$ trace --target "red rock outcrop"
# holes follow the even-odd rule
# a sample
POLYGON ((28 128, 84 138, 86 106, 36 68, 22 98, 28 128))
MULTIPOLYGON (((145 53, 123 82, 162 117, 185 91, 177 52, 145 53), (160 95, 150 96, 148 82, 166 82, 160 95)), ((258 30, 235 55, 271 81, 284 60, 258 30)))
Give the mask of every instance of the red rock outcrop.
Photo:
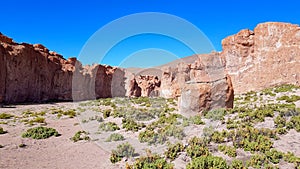
POLYGON ((157 76, 148 75, 144 76, 145 75, 140 75, 136 77, 134 76, 130 82, 129 89, 129 95, 127 96, 140 97, 158 97, 160 92, 159 93, 161 82, 157 76))
POLYGON ((133 97, 140 97, 141 95, 141 89, 138 84, 135 78, 134 77, 131 81, 130 79, 129 92, 128 96, 133 97))
POLYGON ((34 102, 40 102, 54 100, 76 100, 91 99, 103 97, 121 96, 125 96, 125 89, 123 85, 124 73, 121 69, 109 66, 97 65, 83 67, 81 63, 76 60, 76 58, 65 59, 59 54, 50 51, 42 45, 38 44, 32 45, 24 43, 20 44, 13 42, 12 39, 0 34, 0 103, 34 102))
POLYGON ((241 30, 238 34, 225 38, 222 42, 223 49, 221 56, 226 67, 226 70, 231 77, 234 89, 236 93, 242 93, 253 90, 254 91, 259 90, 276 85, 287 83, 299 85, 300 75, 300 26, 287 23, 268 22, 257 25, 254 31, 246 30, 241 30))
POLYGON ((180 90, 179 97, 179 107, 181 114, 188 116, 198 114, 203 111, 212 109, 221 108, 232 108, 233 106, 234 91, 233 90, 230 77, 226 75, 223 64, 218 53, 212 53, 205 55, 198 55, 198 59, 194 63, 185 65, 185 67, 183 62, 178 66, 179 70, 176 74, 183 78, 175 82, 177 83, 180 82, 181 84, 176 85, 180 87, 176 90, 180 90))

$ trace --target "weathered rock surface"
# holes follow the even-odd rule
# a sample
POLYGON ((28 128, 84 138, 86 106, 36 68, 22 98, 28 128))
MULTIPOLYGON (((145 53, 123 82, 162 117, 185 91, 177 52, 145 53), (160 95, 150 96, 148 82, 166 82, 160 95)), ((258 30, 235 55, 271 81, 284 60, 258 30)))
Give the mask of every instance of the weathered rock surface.
POLYGON ((231 77, 234 89, 236 93, 243 93, 252 90, 254 91, 266 88, 272 86, 287 83, 299 85, 300 75, 300 26, 286 23, 269 22, 257 25, 254 31, 246 30, 241 30, 238 34, 225 38, 222 42, 223 49, 221 56, 223 59, 226 66, 226 70, 231 77))
POLYGON ((188 116, 198 114, 203 111, 218 108, 233 108, 233 99, 234 95, 230 77, 225 74, 224 66, 220 57, 218 53, 213 53, 206 55, 199 55, 195 62, 191 64, 187 63, 180 63, 175 71, 170 72, 170 68, 165 70, 169 72, 165 72, 163 77, 168 80, 171 85, 164 85, 161 91, 168 91, 167 93, 172 97, 179 97, 179 107, 181 114, 188 116), (172 80, 172 76, 166 76, 169 75, 176 75, 172 80))
POLYGON ((145 75, 139 75, 138 77, 134 76, 130 82, 129 88, 130 94, 129 92, 128 96, 139 97, 158 97, 160 92, 159 93, 161 82, 157 76, 148 75, 144 76, 145 75))
POLYGON ((13 42, 11 39, 0 34, 0 103, 34 102, 40 102, 54 100, 78 100, 117 96, 125 96, 124 80, 124 72, 120 69, 109 66, 97 65, 83 67, 75 58, 65 59, 59 54, 50 51, 42 45, 38 44, 32 45, 24 43, 20 44, 13 42))

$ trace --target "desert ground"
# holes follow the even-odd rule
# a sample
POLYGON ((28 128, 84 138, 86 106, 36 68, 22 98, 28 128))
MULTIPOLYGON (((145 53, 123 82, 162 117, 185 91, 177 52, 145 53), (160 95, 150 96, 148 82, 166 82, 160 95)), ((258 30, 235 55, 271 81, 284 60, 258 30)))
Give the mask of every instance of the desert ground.
POLYGON ((224 159, 231 168, 234 160, 240 160, 245 168, 258 168, 257 165, 276 168, 294 168, 299 167, 300 145, 300 133, 296 121, 294 127, 288 127, 288 122, 294 117, 299 117, 300 99, 300 88, 293 86, 284 86, 256 92, 251 92, 235 96, 235 107, 231 110, 213 110, 196 117, 181 117, 177 107, 177 101, 173 99, 151 98, 118 98, 93 100, 80 102, 71 102, 38 104, 6 105, 0 109, 0 126, 5 132, 0 135, 0 168, 6 169, 27 168, 60 168, 126 168, 126 163, 133 166, 138 158, 149 156, 149 149, 152 154, 157 154, 175 169, 186 168, 193 163, 194 158, 189 151, 194 151, 190 141, 195 137, 200 138, 210 138, 207 149, 211 155, 224 159), (265 155, 269 150, 264 150, 248 147, 233 146, 234 142, 221 136, 224 131, 245 130, 249 125, 252 130, 264 128, 266 133, 275 133, 267 135, 265 142, 271 141, 270 152, 275 150, 281 153, 280 157, 269 158, 267 154, 267 160, 252 159, 253 155, 265 155), (36 139, 24 137, 26 130, 39 126, 55 128, 59 135, 43 139, 36 139), (117 149, 118 145, 129 143, 134 149, 134 153, 127 156, 117 155, 118 159, 112 163, 111 158, 112 152, 117 149), (261 110, 269 110, 270 105, 284 105, 259 116, 241 111, 244 107, 257 112, 261 110), (283 117, 286 121, 286 125, 279 127, 276 121, 277 116, 283 117), (220 145, 233 148, 233 155, 221 149, 220 145), (182 150, 175 150, 169 147, 178 143, 183 144, 182 150), (107 140, 113 133, 123 137, 118 140, 107 140), (155 139, 147 133, 151 131, 157 133, 155 139), (288 160, 288 152, 293 153, 293 160, 288 160), (78 131, 82 131, 76 141, 75 135, 78 131), (175 155, 165 153, 174 150, 175 155), (142 138, 143 131, 145 135, 142 138))

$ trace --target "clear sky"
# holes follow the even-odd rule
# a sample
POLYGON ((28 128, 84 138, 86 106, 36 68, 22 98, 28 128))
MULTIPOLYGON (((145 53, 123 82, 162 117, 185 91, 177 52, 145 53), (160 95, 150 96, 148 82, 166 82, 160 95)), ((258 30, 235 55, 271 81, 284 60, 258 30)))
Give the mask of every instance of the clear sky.
MULTIPOLYGON (((177 16, 184 19, 198 27, 210 40, 217 51, 221 51, 221 40, 229 35, 236 34, 239 30, 247 28, 252 29, 259 23, 270 21, 291 22, 289 23, 300 24, 300 2, 296 0, 290 0, 280 1, 274 0, 270 1, 256 0, 249 1, 235 0, 213 0, 209 1, 193 0, 107 0, 92 1, 88 0, 81 1, 77 0, 50 0, 46 1, 36 0, 19 0, 9 1, 1 1, 1 11, 0 32, 12 38, 17 42, 40 43, 44 45, 48 48, 61 54, 66 58, 73 56, 79 56, 81 49, 87 41, 94 33, 105 25, 118 18, 135 13, 146 12, 161 12, 177 16)), ((110 52, 107 57, 98 62, 113 65, 120 65, 120 63, 126 63, 125 58, 129 56, 144 55, 148 55, 152 53, 154 55, 166 55, 180 57, 191 55, 193 52, 177 42, 173 38, 148 34, 141 36, 135 36, 124 40, 114 47, 110 52)), ((96 61, 86 58, 79 58, 84 63, 90 63, 96 61)), ((123 65, 126 67, 139 65, 123 65)))

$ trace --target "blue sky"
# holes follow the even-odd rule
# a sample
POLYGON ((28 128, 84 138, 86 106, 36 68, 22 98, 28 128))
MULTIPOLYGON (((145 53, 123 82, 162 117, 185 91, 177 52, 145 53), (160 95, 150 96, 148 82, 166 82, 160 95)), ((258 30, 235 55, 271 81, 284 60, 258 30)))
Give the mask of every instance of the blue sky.
MULTIPOLYGON (((76 0, 68 1, 58 0, 46 1, 30 0, 24 1, 18 0, 1 2, 1 12, 0 32, 12 38, 17 42, 40 43, 52 50, 62 54, 66 58, 73 56, 79 56, 81 49, 89 38, 100 28, 114 20, 127 15, 143 12, 161 12, 177 16, 186 20, 198 27, 210 40, 217 51, 221 51, 221 40, 229 35, 236 34, 239 30, 247 28, 252 29, 259 23, 269 21, 273 21, 288 22, 296 24, 300 24, 300 17, 299 2, 295 0, 275 1, 262 1, 256 0, 248 1, 232 0, 222 1, 214 0, 210 1, 190 0, 183 1, 175 0, 108 0, 91 1, 87 0, 83 1, 76 0)), ((111 50, 103 60, 99 59, 99 62, 112 65, 119 65, 127 56, 134 56, 138 53, 149 55, 152 48, 154 55, 172 53, 179 57, 184 57, 194 53, 175 40, 167 37, 147 34, 142 36, 135 36, 121 42, 111 50)), ((86 63, 96 62, 83 57, 79 59, 86 63)), ((137 66, 133 64, 125 66, 137 66)), ((153 56, 153 60, 157 60, 153 56)))

